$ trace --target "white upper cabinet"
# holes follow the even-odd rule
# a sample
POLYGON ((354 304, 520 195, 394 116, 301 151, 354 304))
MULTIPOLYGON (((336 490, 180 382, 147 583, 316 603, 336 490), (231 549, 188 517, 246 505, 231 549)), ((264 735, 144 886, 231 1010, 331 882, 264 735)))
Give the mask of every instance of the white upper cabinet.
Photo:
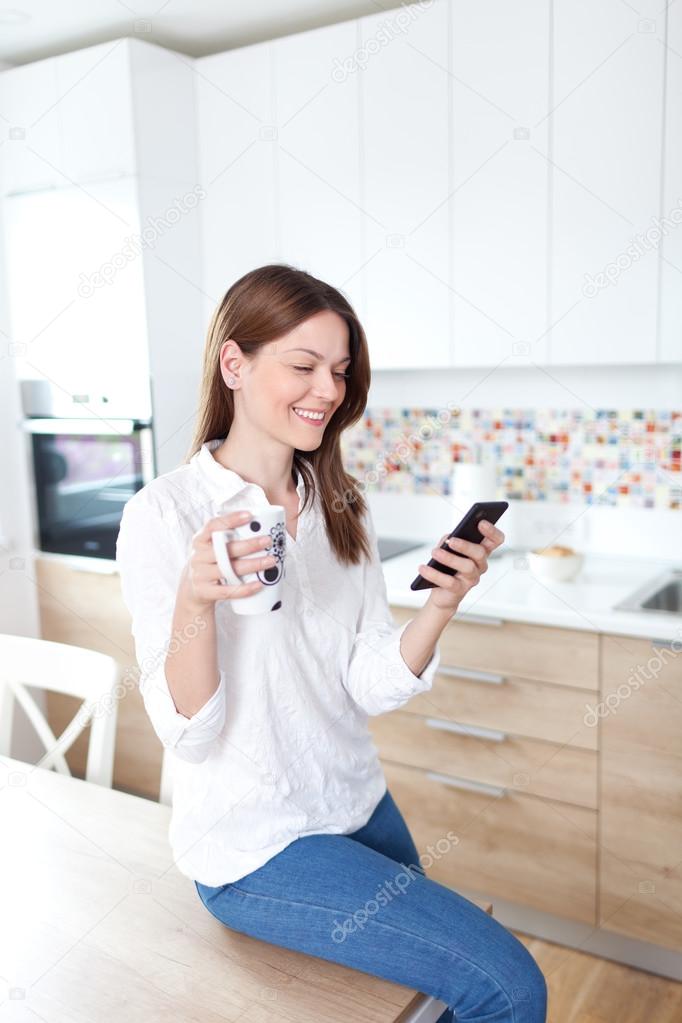
POLYGON ((549 82, 549 3, 545 0, 530 0, 523 4, 511 4, 506 0, 493 0, 483 5, 454 0, 451 6, 451 122, 452 146, 451 225, 453 252, 452 280, 453 360, 454 366, 511 366, 546 362, 547 294, 547 262, 549 82))
MULTIPOLYGON (((646 0, 635 8, 618 0, 596 4, 587 0, 556 0, 554 6, 552 112, 552 248, 550 361, 557 364, 644 363, 656 361, 659 258, 656 247, 645 236, 660 208, 663 101, 663 73, 665 57, 665 14, 660 3, 646 0)), ((679 55, 670 54, 668 61, 680 61, 679 55)))
POLYGON ((362 191, 359 128, 359 75, 345 73, 343 64, 358 48, 357 22, 351 21, 274 40, 272 44, 276 104, 279 250, 282 261, 304 269, 343 291, 359 315, 363 316, 362 290, 364 257, 362 191))
POLYGON ((279 247, 275 197, 276 131, 274 116, 271 43, 262 43, 199 59, 195 62, 198 129, 198 153, 201 185, 206 193, 201 205, 204 312, 205 324, 227 289, 246 272, 277 259, 279 247))
POLYGON ((660 243, 661 261, 661 304, 659 360, 663 362, 682 362, 682 4, 668 5, 666 107, 663 189, 661 208, 661 228, 664 232, 660 243))
POLYGON ((6 138, 0 161, 3 193, 15 193, 53 187, 64 179, 57 168, 61 160, 60 122, 55 113, 58 98, 55 59, 49 59, 0 72, 0 105, 6 129, 6 138))
POLYGON ((99 407, 103 397, 109 402, 113 416, 123 404, 128 414, 145 419, 149 414, 149 376, 142 265, 139 258, 118 259, 131 236, 139 237, 139 217, 135 182, 129 179, 95 183, 87 189, 74 186, 12 196, 5 200, 4 213, 7 249, 13 256, 6 264, 12 339, 16 347, 18 377, 47 380, 61 396, 88 395, 87 406, 99 407))
POLYGON ((135 159, 128 40, 117 40, 5 71, 0 74, 0 108, 9 124, 4 163, 3 190, 7 194, 28 192, 135 174, 135 159))
POLYGON ((60 56, 55 59, 58 91, 58 100, 53 112, 60 120, 62 148, 60 169, 66 178, 77 183, 134 175, 136 168, 130 64, 130 40, 120 39, 60 56))
POLYGON ((360 19, 360 46, 344 56, 343 66, 350 77, 360 76, 363 178, 361 203, 364 246, 365 323, 373 368, 444 367, 450 365, 450 260, 449 256, 448 3, 439 0, 426 6, 414 4, 360 19))

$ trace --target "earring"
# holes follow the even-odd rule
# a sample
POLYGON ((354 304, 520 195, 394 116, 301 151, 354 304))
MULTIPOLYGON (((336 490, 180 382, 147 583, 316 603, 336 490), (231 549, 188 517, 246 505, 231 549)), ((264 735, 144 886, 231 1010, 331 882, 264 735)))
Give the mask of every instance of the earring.
POLYGON ((228 384, 231 386, 235 384, 235 378, 233 377, 229 377, 228 380, 228 384))

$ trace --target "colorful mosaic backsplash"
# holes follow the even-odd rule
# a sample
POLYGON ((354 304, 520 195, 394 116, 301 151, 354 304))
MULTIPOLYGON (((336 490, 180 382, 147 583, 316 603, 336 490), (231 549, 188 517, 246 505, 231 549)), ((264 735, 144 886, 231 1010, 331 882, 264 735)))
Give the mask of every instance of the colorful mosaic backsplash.
POLYGON ((595 503, 623 507, 682 509, 682 410, 584 411, 580 410, 398 409, 367 409, 362 420, 341 439, 345 469, 367 485, 367 490, 449 495, 453 463, 492 459, 496 465, 497 497, 528 500, 595 503))

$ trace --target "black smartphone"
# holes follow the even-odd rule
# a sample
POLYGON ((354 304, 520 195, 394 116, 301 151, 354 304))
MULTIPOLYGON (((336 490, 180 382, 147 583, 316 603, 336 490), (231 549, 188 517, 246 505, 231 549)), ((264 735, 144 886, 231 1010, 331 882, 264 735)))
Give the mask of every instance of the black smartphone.
MULTIPOLYGON (((504 501, 475 502, 459 523, 448 536, 461 538, 474 543, 480 542, 485 538, 478 528, 479 521, 485 520, 495 524, 508 507, 508 502, 504 501)), ((419 590, 435 587, 435 583, 426 580, 419 573, 410 586, 411 590, 419 590)), ((456 574, 457 570, 433 559, 429 560, 428 565, 448 575, 456 574)), ((443 541, 440 548, 453 553, 457 553, 443 541)))

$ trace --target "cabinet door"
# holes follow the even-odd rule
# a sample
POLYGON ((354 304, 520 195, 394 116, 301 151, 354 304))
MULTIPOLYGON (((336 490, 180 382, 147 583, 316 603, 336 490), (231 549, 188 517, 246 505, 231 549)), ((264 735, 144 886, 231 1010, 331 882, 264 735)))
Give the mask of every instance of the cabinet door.
POLYGON ((617 636, 603 636, 602 641, 601 744, 600 927, 682 951, 682 661, 679 648, 617 636))
POLYGON ((374 368, 444 367, 450 364, 450 314, 448 210, 449 176, 448 103, 448 3, 438 0, 424 8, 417 4, 360 19, 361 45, 343 64, 349 75, 361 76, 364 231, 365 239, 366 328, 374 368))
POLYGON ((343 23, 278 39, 272 43, 276 103, 278 188, 277 198, 281 231, 280 252, 282 260, 306 270, 342 290, 362 317, 363 215, 361 203, 358 74, 346 75, 337 70, 345 57, 357 49, 357 22, 349 21, 343 23))
POLYGON ((135 187, 133 179, 91 184, 86 191, 77 187, 52 190, 12 197, 5 202, 7 243, 13 257, 8 263, 8 296, 13 339, 17 347, 19 377, 47 379, 62 395, 90 395, 92 399, 124 397, 128 414, 143 416, 149 412, 149 380, 142 261, 128 243, 130 236, 140 235, 135 187))
POLYGON ((65 177, 61 184, 82 183, 134 174, 136 167, 128 40, 120 39, 59 56, 56 63, 58 101, 55 110, 61 122, 61 152, 60 167, 65 177))
POLYGON ((678 3, 667 6, 667 32, 666 97, 663 182, 662 215, 668 221, 663 225, 665 232, 660 242, 661 306, 659 360, 663 362, 682 362, 682 132, 680 127, 682 123, 682 8, 678 3))
POLYGON ((548 141, 550 101, 549 94, 549 4, 544 0, 535 0, 519 5, 496 0, 480 5, 457 0, 452 4, 451 49, 452 130, 453 360, 455 366, 498 365, 512 366, 546 362, 547 297, 548 141))
POLYGON ((276 260, 279 246, 275 204, 275 185, 276 135, 272 102, 271 43, 263 43, 196 60, 196 90, 200 179, 207 196, 201 204, 202 250, 205 300, 204 317, 206 321, 229 287, 246 272, 276 260))
POLYGON ((381 762, 389 788, 410 829, 420 856, 430 878, 454 889, 474 892, 488 899, 497 897, 591 925, 595 923, 596 887, 596 810, 484 786, 474 787, 460 779, 389 761, 381 762))
POLYGON ((0 75, 0 108, 4 117, 7 138, 0 163, 4 194, 20 193, 57 186, 64 181, 59 169, 61 156, 60 145, 60 124, 58 115, 55 58, 45 60, 4 71, 0 75))
POLYGON ((552 277, 550 319, 553 324, 550 346, 552 364, 647 363, 656 359, 658 260, 655 247, 640 240, 659 212, 660 193, 665 16, 652 0, 633 6, 621 3, 594 4, 587 0, 557 0, 554 6, 553 95, 552 107, 553 169, 552 277))

